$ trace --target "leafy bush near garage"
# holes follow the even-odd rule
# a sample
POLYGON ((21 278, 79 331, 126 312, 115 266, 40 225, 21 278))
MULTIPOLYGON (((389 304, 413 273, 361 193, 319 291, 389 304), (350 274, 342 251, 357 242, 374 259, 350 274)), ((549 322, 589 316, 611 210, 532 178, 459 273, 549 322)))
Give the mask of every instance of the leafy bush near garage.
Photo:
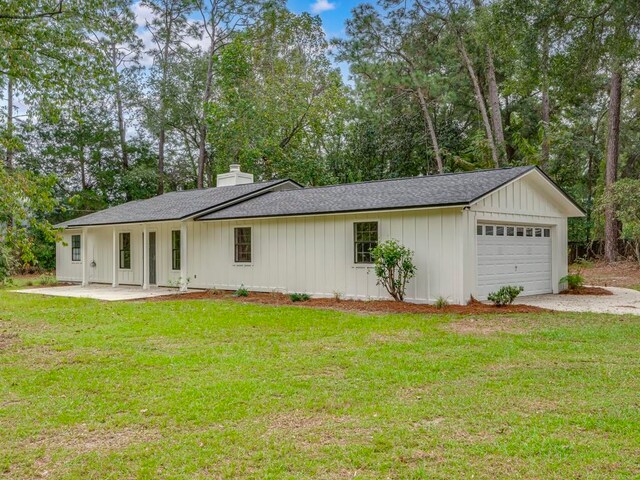
POLYGON ((578 289, 584 286, 584 277, 579 273, 573 273, 565 276, 560 279, 560 283, 562 284, 566 283, 569 289, 569 290, 573 290, 578 289))
POLYGON ((308 294, 304 293, 293 293, 289 295, 289 297, 292 302, 308 301, 311 297, 308 294))
POLYGON ((496 292, 492 292, 487 296, 488 300, 492 302, 497 306, 503 306, 512 304, 515 299, 525 288, 521 286, 503 286, 496 292))
POLYGON ((407 282, 414 277, 417 269, 413 262, 413 251, 402 245, 392 239, 381 243, 371 250, 371 254, 374 262, 375 273, 378 278, 378 284, 382 284, 391 296, 397 301, 403 301, 405 294, 407 282))

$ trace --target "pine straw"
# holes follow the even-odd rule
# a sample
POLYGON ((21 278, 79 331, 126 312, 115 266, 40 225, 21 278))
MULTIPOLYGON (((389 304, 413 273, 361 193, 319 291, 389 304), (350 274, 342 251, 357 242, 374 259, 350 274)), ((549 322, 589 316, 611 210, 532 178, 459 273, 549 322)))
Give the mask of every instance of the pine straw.
POLYGON ((207 290, 184 293, 180 295, 159 296, 145 299, 133 300, 146 302, 213 299, 221 299, 245 303, 280 306, 292 306, 310 308, 328 309, 349 312, 384 314, 390 313, 419 314, 495 314, 536 313, 549 312, 550 310, 538 307, 525 305, 511 305, 499 307, 473 300, 466 305, 449 305, 442 308, 437 308, 433 305, 408 303, 389 300, 351 300, 331 298, 315 298, 302 302, 292 302, 288 295, 280 293, 270 293, 252 292, 246 297, 235 297, 231 291, 207 290))
POLYGON ((572 289, 568 289, 561 292, 560 293, 564 295, 583 295, 602 296, 606 296, 613 295, 612 291, 599 287, 594 287, 585 286, 572 289))

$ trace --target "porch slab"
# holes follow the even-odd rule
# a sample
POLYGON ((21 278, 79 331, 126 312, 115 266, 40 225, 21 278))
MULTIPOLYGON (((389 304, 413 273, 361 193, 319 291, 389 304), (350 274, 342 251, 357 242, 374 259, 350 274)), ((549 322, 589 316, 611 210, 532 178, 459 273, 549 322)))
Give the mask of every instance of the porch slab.
POLYGON ((104 301, 122 301, 151 298, 160 296, 177 295, 184 293, 175 288, 155 287, 145 290, 138 286, 122 286, 114 287, 107 285, 91 284, 84 287, 77 285, 70 285, 50 287, 34 288, 15 290, 18 293, 77 298, 86 298, 104 301))

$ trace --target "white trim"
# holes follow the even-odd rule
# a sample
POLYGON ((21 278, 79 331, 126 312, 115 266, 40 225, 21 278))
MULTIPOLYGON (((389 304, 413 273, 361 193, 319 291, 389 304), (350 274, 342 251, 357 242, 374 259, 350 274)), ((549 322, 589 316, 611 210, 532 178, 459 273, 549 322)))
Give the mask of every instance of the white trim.
POLYGON ((566 210, 567 217, 583 217, 586 215, 581 211, 568 199, 566 194, 548 178, 536 168, 533 168, 486 194, 477 199, 469 204, 469 206, 475 205, 499 191, 518 181, 522 180, 534 172, 536 172, 538 178, 542 179, 548 187, 552 187, 555 193, 562 198, 562 202, 570 208, 562 208, 562 210, 566 210))
POLYGON ((327 216, 350 215, 374 215, 383 213, 410 212, 424 210, 453 209, 463 209, 468 207, 468 204, 461 203, 454 205, 409 207, 405 208, 372 210, 363 210, 343 212, 338 212, 318 213, 273 215, 250 217, 212 219, 197 219, 198 222, 234 222, 260 220, 283 219, 289 219, 327 216))

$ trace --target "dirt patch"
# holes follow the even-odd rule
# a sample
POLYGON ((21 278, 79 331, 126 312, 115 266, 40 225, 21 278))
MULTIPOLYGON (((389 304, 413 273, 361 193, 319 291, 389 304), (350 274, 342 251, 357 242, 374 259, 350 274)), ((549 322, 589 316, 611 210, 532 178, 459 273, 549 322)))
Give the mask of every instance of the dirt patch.
POLYGON ((584 286, 577 288, 564 290, 559 294, 566 295, 587 295, 604 296, 613 295, 613 293, 605 288, 597 287, 592 287, 584 286))
POLYGON ((161 436, 157 430, 145 428, 141 426, 124 428, 119 430, 90 429, 86 424, 81 424, 62 429, 46 432, 26 442, 25 448, 45 450, 43 455, 38 458, 35 463, 37 478, 45 478, 49 477, 60 468, 62 468, 63 459, 53 460, 51 455, 58 450, 65 450, 73 452, 73 455, 77 455, 97 451, 102 453, 124 449, 130 445, 160 440, 161 436))
POLYGON ((43 447, 47 450, 55 450, 60 449, 71 450, 81 453, 96 451, 118 450, 133 444, 154 441, 160 438, 159 431, 148 429, 141 426, 137 427, 129 427, 117 430, 90 429, 85 423, 76 426, 45 433, 30 442, 30 446, 36 448, 43 447))
POLYGON ((323 445, 348 445, 358 442, 371 441, 374 432, 366 427, 356 426, 354 420, 347 416, 336 416, 323 413, 312 415, 303 412, 293 411, 294 412, 277 413, 266 418, 266 436, 277 438, 287 438, 306 448, 316 448, 323 445))
POLYGON ((9 333, 4 333, 0 332, 0 350, 2 350, 10 347, 19 342, 19 337, 17 334, 9 333))
POLYGON ((313 298, 304 302, 292 302, 288 295, 280 293, 268 293, 252 292, 246 297, 237 297, 230 291, 208 290, 191 292, 179 295, 170 295, 134 300, 148 302, 185 300, 206 299, 221 299, 245 303, 261 304, 279 306, 290 306, 336 310, 347 312, 356 312, 374 314, 398 313, 405 314, 460 314, 464 315, 481 314, 543 313, 551 310, 525 305, 511 305, 500 307, 490 304, 473 301, 466 305, 451 305, 441 308, 437 308, 433 305, 408 303, 385 300, 340 300, 333 298, 313 298))
POLYGON ((628 261, 617 262, 610 264, 601 261, 597 261, 585 268, 581 267, 581 274, 585 279, 585 283, 591 285, 632 288, 640 286, 640 263, 628 261))
POLYGON ((522 318, 516 319, 508 317, 490 318, 475 318, 471 317, 456 321, 447 324, 444 328, 448 330, 459 334, 486 335, 490 335, 498 333, 523 334, 532 330, 533 326, 532 322, 526 320, 522 318))

